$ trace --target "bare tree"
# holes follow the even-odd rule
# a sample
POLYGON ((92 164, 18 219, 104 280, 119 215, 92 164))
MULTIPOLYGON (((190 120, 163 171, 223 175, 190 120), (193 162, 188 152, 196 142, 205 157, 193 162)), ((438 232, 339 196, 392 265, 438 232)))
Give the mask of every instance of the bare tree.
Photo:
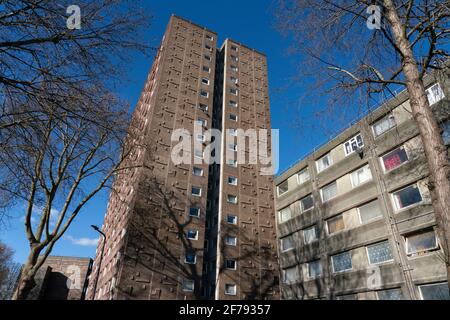
MULTIPOLYGON (((23 267, 18 286, 14 296, 15 299, 26 299, 29 292, 34 286, 34 276, 50 253, 55 244, 63 235, 84 206, 89 201, 102 189, 109 186, 114 174, 132 169, 131 160, 136 147, 125 147, 125 142, 132 138, 128 117, 122 102, 111 96, 103 96, 102 101, 89 108, 90 98, 83 107, 84 112, 77 115, 51 112, 57 107, 43 105, 39 107, 46 110, 39 122, 30 123, 26 126, 12 126, 2 131, 1 141, 6 141, 2 146, 4 152, 0 153, 0 165, 10 178, 9 184, 2 185, 3 191, 13 196, 16 201, 25 203, 25 230, 30 249, 27 259, 23 267)), ((66 102, 68 109, 72 107, 70 103, 80 104, 81 99, 75 95, 73 99, 66 102)), ((99 96, 95 89, 91 89, 93 96, 99 96)))
POLYGON ((81 0, 74 4, 70 1, 30 0, 6 1, 1 3, 0 24, 2 30, 0 37, 0 215, 16 204, 26 204, 25 221, 24 225, 30 249, 14 298, 25 299, 34 285, 33 277, 55 245, 87 202, 99 191, 109 185, 115 173, 127 171, 135 150, 124 147, 126 142, 133 138, 133 126, 129 127, 128 104, 114 96, 115 85, 126 80, 124 74, 126 63, 137 52, 148 53, 149 47, 143 43, 143 34, 150 22, 150 17, 142 1, 101 0, 97 1, 81 0))
POLYGON ((448 42, 450 35, 450 2, 442 0, 379 0, 375 1, 363 0, 344 0, 340 1, 324 0, 305 0, 289 1, 280 0, 278 15, 280 29, 293 37, 295 41, 295 48, 302 51, 304 62, 301 67, 309 74, 317 78, 319 84, 332 94, 332 100, 348 99, 358 94, 382 96, 398 88, 406 88, 412 111, 412 116, 418 126, 429 168, 429 186, 436 218, 438 234, 445 257, 449 286, 450 279, 450 167, 446 148, 440 134, 441 130, 430 107, 424 84, 424 77, 435 69, 448 68, 444 61, 449 57, 448 42), (380 25, 377 25, 376 9, 381 13, 380 25), (368 23, 374 29, 367 28, 368 23))
MULTIPOLYGON (((149 47, 143 44, 143 34, 150 21, 148 10, 142 7, 144 1, 108 0, 91 1, 87 0, 72 1, 66 0, 57 1, 47 0, 2 0, 2 10, 0 14, 0 26, 2 30, 0 37, 0 129, 42 120, 45 116, 39 107, 44 99, 50 100, 50 104, 60 112, 83 113, 83 103, 70 106, 74 109, 67 109, 67 104, 62 103, 68 98, 78 97, 84 101, 91 98, 90 92, 85 90, 90 85, 99 83, 112 85, 124 80, 123 73, 125 64, 136 50, 146 52, 149 47), (73 10, 73 3, 80 8, 79 12, 73 10)), ((90 104, 98 103, 94 96, 90 104)))

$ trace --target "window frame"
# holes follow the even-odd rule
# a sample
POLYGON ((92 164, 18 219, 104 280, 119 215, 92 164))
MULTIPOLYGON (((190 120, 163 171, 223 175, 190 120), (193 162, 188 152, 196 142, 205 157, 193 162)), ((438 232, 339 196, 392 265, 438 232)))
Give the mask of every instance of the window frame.
POLYGON ((337 234, 346 230, 348 230, 347 229, 343 215, 343 213, 342 213, 335 215, 325 220, 326 230, 327 235, 330 236, 337 234), (329 228, 328 224, 330 220, 333 220, 339 218, 337 217, 341 217, 344 227, 343 229, 336 231, 332 233, 331 234, 329 228))
POLYGON ((204 85, 208 85, 209 87, 210 83, 210 80, 208 78, 204 77, 201 78, 201 83, 204 85))
POLYGON ((238 178, 234 176, 230 176, 229 174, 227 181, 228 185, 237 186, 238 184, 238 178), (232 178, 232 181, 234 178, 235 183, 230 182, 230 178, 232 178))
POLYGON ((237 294, 237 285, 235 284, 225 283, 224 292, 225 295, 236 296, 237 294), (231 294, 228 290, 227 292, 227 288, 230 288, 231 287, 233 288, 233 292, 231 294))
POLYGON ((333 199, 339 196, 337 188, 337 180, 332 181, 334 182, 329 183, 326 185, 320 188, 320 191, 322 203, 324 203, 328 202, 333 199), (326 200, 324 199, 323 194, 323 189, 332 185, 336 185, 336 194, 330 198, 326 200))
POLYGON ((406 234, 403 236, 405 244, 405 249, 407 257, 412 258, 419 257, 423 256, 440 249, 440 246, 439 239, 435 230, 426 228, 425 229, 419 230, 406 234), (408 238, 412 236, 418 235, 426 233, 430 233, 433 232, 435 241, 435 246, 431 248, 427 248, 426 250, 420 250, 422 251, 417 250, 413 252, 409 252, 409 242, 408 238))
POLYGON ((237 236, 226 235, 224 241, 225 245, 230 246, 235 246, 233 247, 237 246, 237 236), (234 245, 233 243, 229 243, 228 240, 230 239, 234 239, 234 245))
POLYGON ((350 173, 350 177, 352 188, 353 189, 361 186, 372 181, 373 180, 373 176, 369 164, 367 164, 355 170, 350 173), (370 177, 362 182, 358 183, 360 184, 355 184, 354 178, 356 173, 361 170, 365 171, 365 168, 368 168, 368 171, 370 175, 370 177))
POLYGON ((434 299, 424 299, 422 289, 422 287, 429 287, 439 285, 445 285, 447 289, 448 287, 448 282, 446 281, 439 281, 441 282, 427 283, 417 285, 419 292, 421 300, 436 300, 434 299))
POLYGON ((346 157, 356 152, 356 150, 353 150, 352 144, 352 140, 355 140, 357 147, 363 148, 364 146, 364 141, 361 133, 358 133, 343 143, 344 151, 344 153, 346 157), (347 152, 346 144, 349 143, 350 146, 352 150, 351 152, 347 152), (357 137, 360 136, 362 144, 361 146, 358 145, 358 141, 357 137))
POLYGON ((237 270, 237 261, 234 259, 225 259, 225 269, 230 270, 237 270), (233 261, 234 263, 234 268, 231 268, 227 266, 227 262, 230 262, 228 261, 233 261))
POLYGON ((322 277, 323 277, 323 267, 321 259, 316 259, 318 260, 312 260, 314 261, 307 262, 307 269, 308 273, 307 274, 309 279, 318 279, 322 277), (310 269, 310 265, 314 263, 319 263, 320 269, 320 274, 316 276, 311 276, 310 269))
POLYGON ((197 261, 196 256, 196 254, 194 253, 185 253, 184 263, 186 264, 195 265, 197 261), (187 258, 188 256, 189 255, 193 255, 194 259, 194 261, 192 262, 188 262, 187 258))
POLYGON ((332 255, 331 254, 331 259, 332 273, 341 273, 353 270, 353 262, 352 255, 350 250, 342 252, 332 255), (348 253, 350 255, 351 267, 351 268, 346 269, 338 271, 335 271, 335 267, 333 257, 340 255, 346 254, 344 253, 348 253))
POLYGON ((283 208, 278 211, 278 221, 279 223, 283 223, 287 221, 292 219, 292 217, 293 219, 292 210, 289 204, 288 206, 287 206, 283 208), (289 210, 289 214, 290 218, 286 220, 282 221, 281 220, 283 219, 280 219, 282 216, 281 212, 285 210, 289 210))
POLYGON ((238 218, 237 215, 227 214, 226 220, 227 224, 233 225, 237 225, 238 218), (229 218, 232 217, 233 217, 233 222, 230 222, 229 218))
POLYGON ((237 195, 227 194, 227 203, 233 204, 237 204, 238 202, 238 197, 237 195), (235 202, 230 201, 230 197, 233 198, 234 196, 235 202))
POLYGON ((182 291, 185 292, 194 292, 195 290, 195 281, 190 279, 183 279, 182 287, 182 291), (186 282, 192 283, 192 289, 186 289, 185 283, 188 283, 186 282))
POLYGON ((204 172, 203 169, 204 168, 193 166, 192 173, 195 177, 196 176, 202 177, 204 172), (200 174, 195 174, 195 170, 197 169, 200 170, 200 174))
POLYGON ((202 71, 205 72, 210 73, 211 72, 211 68, 208 66, 203 65, 202 67, 202 71))
POLYGON ((232 121, 233 121, 237 122, 238 120, 238 116, 236 114, 230 113, 228 117, 229 120, 232 121), (234 119, 232 119, 232 116, 236 118, 234 119))
POLYGON ((282 253, 290 251, 294 249, 295 249, 295 241, 293 237, 293 233, 282 238, 280 238, 280 250, 282 253), (290 238, 292 242, 292 247, 288 248, 289 249, 284 249, 283 243, 286 241, 282 241, 288 238, 290 238))
POLYGON ((191 186, 191 196, 200 197, 201 197, 202 193, 202 188, 200 187, 195 186, 191 186), (199 194, 197 194, 193 193, 193 189, 195 188, 199 190, 199 194))
POLYGON ((380 219, 383 217, 383 213, 380 205, 379 204, 379 200, 377 197, 377 199, 370 201, 358 206, 357 209, 360 225, 364 225, 380 219), (375 203, 373 202, 378 202, 378 206, 380 210, 380 215, 370 219, 365 222, 362 221, 360 208, 372 203, 375 203))
POLYGON ((315 161, 316 165, 317 172, 320 173, 326 170, 332 166, 333 165, 333 161, 331 156, 331 152, 329 152, 327 153, 315 161), (323 161, 321 160, 325 158, 325 157, 329 157, 328 158, 329 165, 326 167, 322 169, 319 168, 319 161, 323 161))
POLYGON ((368 258, 369 265, 372 266, 386 264, 390 263, 394 261, 394 257, 391 246, 389 240, 384 240, 374 243, 370 244, 365 246, 367 258, 368 258), (371 262, 370 256, 369 253, 369 247, 372 247, 380 244, 382 243, 387 243, 389 247, 389 249, 391 253, 392 258, 391 259, 380 262, 371 262))
POLYGON ((317 232, 317 225, 312 225, 312 226, 302 229, 302 236, 304 245, 309 245, 319 240, 319 238, 317 232), (314 229, 314 239, 312 241, 308 242, 306 241, 305 232, 306 232, 312 229, 313 231, 314 229))
POLYGON ((195 229, 188 229, 186 235, 187 239, 192 240, 198 240, 199 232, 199 230, 195 229), (195 232, 195 237, 191 238, 193 237, 189 237, 189 232, 195 232))
POLYGON ((391 198, 391 199, 393 202, 393 206, 395 210, 394 210, 396 213, 399 212, 409 209, 415 206, 417 206, 423 203, 424 202, 424 198, 420 189, 420 188, 416 181, 415 183, 411 184, 396 190, 391 193, 390 192, 391 198), (397 199, 395 195, 395 194, 412 186, 415 185, 416 185, 416 187, 419 192, 421 199, 421 201, 414 203, 402 208, 399 208, 398 200, 397 199))
POLYGON ((394 114, 391 112, 389 112, 389 113, 380 118, 374 122, 373 122, 371 126, 372 130, 373 137, 376 138, 377 138, 383 135, 388 132, 397 127, 397 123, 394 114), (388 128, 388 129, 377 135, 375 130, 375 126, 382 121, 386 119, 393 119, 394 125, 388 128))
POLYGON ((305 167, 296 174, 297 178, 297 184, 300 185, 301 185, 309 181, 310 181, 311 178, 309 170, 309 167, 305 167), (308 178, 302 182, 300 182, 300 174, 307 172, 308 174, 308 178))
POLYGON ((404 144, 402 144, 389 151, 385 153, 379 157, 380 163, 383 170, 383 174, 384 172, 385 174, 393 171, 408 163, 410 160, 410 156, 408 151, 404 144), (393 153, 399 149, 403 149, 406 155, 407 159, 407 160, 403 162, 399 165, 393 168, 388 170, 385 165, 384 161, 384 157, 389 155, 393 153))
POLYGON ((277 196, 279 197, 287 193, 288 191, 289 193, 289 184, 287 179, 281 183, 275 187, 277 187, 277 196), (285 191, 280 194, 280 186, 284 184, 285 183, 286 183, 287 187, 286 191, 285 191))
POLYGON ((189 209, 189 213, 188 211, 189 216, 197 218, 200 218, 201 213, 201 209, 196 207, 191 207, 190 205, 189 209), (195 209, 197 210, 197 214, 196 215, 192 215, 191 213, 191 209, 195 209))
POLYGON ((312 193, 300 199, 299 202, 300 211, 302 214, 309 211, 314 209, 315 205, 315 200, 313 195, 312 193), (302 201, 307 198, 308 198, 311 197, 313 201, 313 203, 311 207, 305 210, 302 201))

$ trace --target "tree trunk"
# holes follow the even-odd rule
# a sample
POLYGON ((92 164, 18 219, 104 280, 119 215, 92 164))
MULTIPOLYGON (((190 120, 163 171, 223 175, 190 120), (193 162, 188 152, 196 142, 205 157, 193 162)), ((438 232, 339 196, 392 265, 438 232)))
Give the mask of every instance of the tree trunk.
POLYGON ((450 226, 449 222, 450 194, 450 167, 447 153, 447 149, 440 133, 441 131, 430 107, 426 94, 423 82, 420 75, 419 69, 404 28, 397 13, 394 5, 391 0, 385 0, 386 17, 392 28, 393 35, 398 46, 402 54, 402 61, 403 71, 407 84, 407 90, 409 95, 413 118, 416 122, 419 130, 428 164, 429 172, 429 181, 428 185, 431 195, 437 226, 437 232, 444 255, 444 259, 446 266, 448 283, 450 287, 450 226))
POLYGON ((39 256, 39 251, 32 249, 29 255, 26 263, 24 264, 17 287, 12 298, 14 300, 27 300, 29 294, 36 284, 34 278, 36 274, 37 270, 35 267, 37 263, 39 256))

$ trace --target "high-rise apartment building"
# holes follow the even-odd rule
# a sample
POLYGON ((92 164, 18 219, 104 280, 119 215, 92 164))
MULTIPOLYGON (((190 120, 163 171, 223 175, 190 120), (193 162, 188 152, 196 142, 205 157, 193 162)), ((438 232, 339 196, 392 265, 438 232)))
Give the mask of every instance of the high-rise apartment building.
MULTIPOLYGON (((130 130, 133 134, 126 143, 134 146, 131 163, 137 168, 127 169, 116 176, 102 230, 106 237, 105 248, 102 254, 103 239, 99 244, 87 295, 88 299, 279 299, 273 183, 273 176, 260 174, 263 164, 249 162, 241 163, 236 161, 238 152, 242 150, 245 155, 251 154, 250 142, 243 148, 237 142, 240 129, 270 129, 270 121, 266 59, 264 55, 235 41, 226 40, 221 48, 217 49, 217 33, 178 17, 172 16, 134 113, 130 130), (222 159, 220 163, 209 164, 209 134, 204 131, 212 128, 219 129, 223 134, 214 138, 222 146, 213 151, 213 156, 222 159), (172 158, 178 145, 187 141, 186 134, 191 134, 187 145, 192 148, 185 163, 176 163, 172 158), (97 281, 95 296, 93 290, 97 281), (200 128, 204 130, 193 133, 200 128)), ((270 138, 258 137, 257 143, 267 143, 270 152, 270 138)))
MULTIPOLYGON (((276 200, 280 263, 282 274, 282 299, 449 299, 446 270, 436 231, 436 222, 427 185, 428 170, 421 140, 417 127, 411 115, 407 92, 403 91, 306 157, 276 178, 276 200)), ((431 107, 443 131, 444 142, 450 146, 450 84, 447 70, 426 78, 427 92, 431 107)))

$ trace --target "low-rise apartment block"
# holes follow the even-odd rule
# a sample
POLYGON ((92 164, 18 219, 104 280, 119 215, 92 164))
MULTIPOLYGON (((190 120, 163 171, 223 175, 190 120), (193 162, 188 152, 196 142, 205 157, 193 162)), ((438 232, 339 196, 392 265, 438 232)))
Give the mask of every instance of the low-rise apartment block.
MULTIPOLYGON (((403 91, 360 120, 327 143, 280 175, 275 180, 278 243, 282 278, 282 299, 449 299, 446 270, 435 229, 436 223, 427 183, 428 170, 419 132, 411 114, 407 92, 403 91)), ((441 72, 427 78, 427 92, 430 104, 442 129, 442 135, 448 147, 450 143, 450 84, 447 72, 441 72)))

